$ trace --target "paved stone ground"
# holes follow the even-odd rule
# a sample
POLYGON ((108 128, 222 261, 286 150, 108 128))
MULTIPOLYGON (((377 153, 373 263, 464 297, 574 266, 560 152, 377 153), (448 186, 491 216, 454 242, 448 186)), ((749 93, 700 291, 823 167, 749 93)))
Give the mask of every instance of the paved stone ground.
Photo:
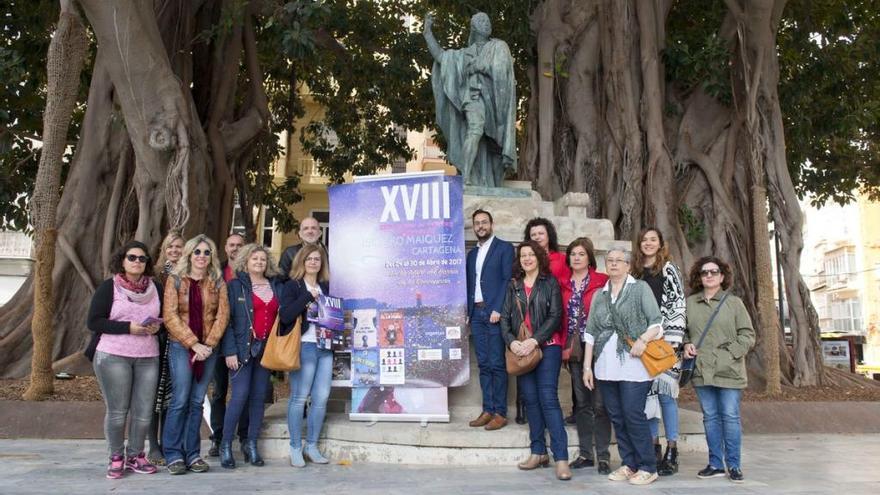
POLYGON ((366 464, 318 466, 310 465, 303 469, 290 468, 285 462, 273 458, 264 468, 242 467, 233 471, 221 469, 217 460, 210 460, 213 469, 208 473, 171 476, 163 471, 154 475, 127 474, 122 480, 111 481, 104 478, 104 443, 100 441, 26 440, 0 440, 0 494, 38 494, 51 493, 69 495, 111 492, 165 494, 188 493, 212 494, 289 493, 331 493, 336 495, 445 494, 474 495, 496 493, 507 495, 549 493, 614 494, 650 492, 674 495, 753 494, 821 494, 852 495, 880 493, 880 435, 833 435, 777 436, 748 435, 744 443, 744 468, 747 482, 737 486, 725 479, 699 480, 694 474, 707 463, 704 454, 687 454, 682 460, 682 472, 643 488, 610 482, 592 469, 576 470, 574 480, 566 483, 555 480, 552 469, 542 469, 535 472, 519 472, 512 466, 485 468, 447 468, 430 466, 366 464))

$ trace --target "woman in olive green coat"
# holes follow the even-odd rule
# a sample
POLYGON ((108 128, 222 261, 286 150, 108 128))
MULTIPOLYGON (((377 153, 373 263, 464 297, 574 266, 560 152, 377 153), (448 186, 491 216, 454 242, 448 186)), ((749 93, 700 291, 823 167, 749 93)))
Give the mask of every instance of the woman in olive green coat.
POLYGON ((740 463, 741 437, 740 402, 743 389, 747 386, 746 355, 756 341, 750 317, 741 299, 728 292, 733 278, 729 265, 716 257, 708 256, 700 259, 692 266, 689 278, 691 293, 686 302, 687 320, 684 351, 685 358, 697 357, 693 381, 701 406, 707 443, 709 448, 709 464, 697 474, 702 479, 727 475, 732 482, 743 482, 743 476, 740 463), (706 327, 716 310, 717 314, 708 329, 706 327))

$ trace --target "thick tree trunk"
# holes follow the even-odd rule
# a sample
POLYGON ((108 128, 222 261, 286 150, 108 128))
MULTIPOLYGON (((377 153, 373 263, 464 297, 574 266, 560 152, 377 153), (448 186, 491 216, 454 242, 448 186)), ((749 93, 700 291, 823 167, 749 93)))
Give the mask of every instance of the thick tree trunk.
MULTIPOLYGON (((48 362, 56 361, 81 351, 87 341, 86 313, 94 286, 106 275, 107 258, 114 247, 133 237, 144 242, 155 251, 168 227, 182 227, 185 237, 204 232, 218 240, 229 230, 230 215, 216 216, 215 212, 231 210, 232 182, 219 191, 214 179, 235 176, 226 163, 216 163, 201 123, 200 109, 216 111, 220 120, 213 122, 223 135, 224 158, 236 157, 264 127, 268 113, 255 47, 251 18, 256 14, 257 2, 247 3, 237 45, 244 54, 247 84, 236 84, 240 76, 239 64, 223 65, 230 51, 216 51, 218 40, 199 40, 198 34, 220 20, 224 8, 238 8, 227 0, 192 2, 185 0, 80 0, 97 39, 98 47, 82 130, 59 204, 56 220, 59 238, 58 258, 51 275, 56 310, 48 317, 56 332, 48 362), (211 90, 223 83, 232 87, 221 102, 211 90), (235 93, 243 86, 250 94, 245 100, 235 93)), ((37 282, 30 280, 0 311, 0 377, 20 377, 27 373, 33 342, 28 331, 33 315, 30 300, 37 282)))
POLYGON ((34 269, 33 318, 31 323, 33 343, 30 386, 24 393, 25 400, 43 400, 53 393, 54 377, 52 369, 53 331, 53 317, 56 309, 52 279, 52 272, 55 265, 55 250, 57 233, 55 220, 59 198, 62 159, 67 140, 67 132, 78 94, 79 80, 88 46, 85 30, 78 15, 68 2, 63 2, 58 24, 49 47, 47 62, 47 102, 43 120, 43 144, 33 197, 32 225, 35 231, 36 261, 34 269))
POLYGON ((668 84, 661 58, 665 46, 667 18, 675 3, 667 0, 584 0, 577 2, 546 0, 535 9, 531 22, 537 41, 538 65, 530 76, 532 88, 526 132, 528 138, 519 171, 523 178, 532 179, 546 199, 553 199, 563 190, 589 191, 596 214, 614 222, 619 238, 632 238, 642 225, 655 225, 663 231, 675 260, 687 270, 694 257, 712 253, 730 261, 735 270, 735 290, 749 308, 759 335, 756 351, 748 358, 754 385, 776 394, 782 381, 799 386, 821 384, 823 370, 818 349, 818 325, 798 269, 803 226, 794 189, 786 167, 784 136, 777 92, 778 68, 775 39, 785 1, 727 0, 727 16, 718 27, 718 36, 729 44, 733 104, 724 104, 698 87, 685 94, 675 80, 668 84), (783 244, 782 261, 794 339, 794 353, 788 355, 774 310, 767 224, 768 201, 783 244), (678 212, 690 212, 693 222, 686 233, 678 212), (557 74, 568 74, 562 82, 557 74))

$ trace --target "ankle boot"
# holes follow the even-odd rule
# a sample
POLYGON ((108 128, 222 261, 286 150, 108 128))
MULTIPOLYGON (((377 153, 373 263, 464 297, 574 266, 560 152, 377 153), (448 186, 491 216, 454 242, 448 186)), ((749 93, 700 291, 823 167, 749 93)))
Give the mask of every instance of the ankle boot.
POLYGON ((252 465, 257 466, 264 466, 264 461, 260 456, 257 449, 257 440, 247 440, 244 447, 248 457, 247 461, 252 465))
POLYGON ((571 469, 569 468, 568 461, 563 460, 561 461, 556 461, 556 476, 558 480, 566 481, 571 479, 572 475, 571 469))
POLYGON ((666 452, 658 468, 658 474, 661 476, 670 476, 678 472, 678 452, 677 447, 667 446, 666 452))
POLYGON ((219 450, 221 445, 221 441, 219 440, 212 439, 211 442, 211 447, 209 448, 208 455, 210 457, 216 457, 220 455, 219 450))
POLYGON ((515 423, 522 425, 527 423, 527 419, 526 414, 525 405, 523 401, 517 401, 516 406, 516 410, 515 423))
POLYGON ((233 450, 231 442, 227 443, 222 441, 218 449, 222 467, 228 469, 233 469, 236 467, 234 458, 233 454, 233 450))
POLYGON ((527 459, 517 464, 517 467, 521 470, 532 470, 542 466, 544 468, 549 467, 550 458, 549 460, 549 455, 545 454, 541 455, 537 454, 530 454, 527 459))
POLYGON ((660 465, 663 459, 663 453, 662 446, 658 443, 659 444, 654 444, 654 449, 656 466, 660 465))

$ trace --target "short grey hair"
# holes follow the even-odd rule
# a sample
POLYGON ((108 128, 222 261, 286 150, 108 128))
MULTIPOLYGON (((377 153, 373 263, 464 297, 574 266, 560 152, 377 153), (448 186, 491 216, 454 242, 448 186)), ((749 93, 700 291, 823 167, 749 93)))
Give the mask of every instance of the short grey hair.
POLYGON ((606 259, 611 253, 616 252, 623 254, 623 258, 627 264, 631 264, 632 260, 632 251, 622 248, 613 248, 608 250, 606 254, 606 259))

